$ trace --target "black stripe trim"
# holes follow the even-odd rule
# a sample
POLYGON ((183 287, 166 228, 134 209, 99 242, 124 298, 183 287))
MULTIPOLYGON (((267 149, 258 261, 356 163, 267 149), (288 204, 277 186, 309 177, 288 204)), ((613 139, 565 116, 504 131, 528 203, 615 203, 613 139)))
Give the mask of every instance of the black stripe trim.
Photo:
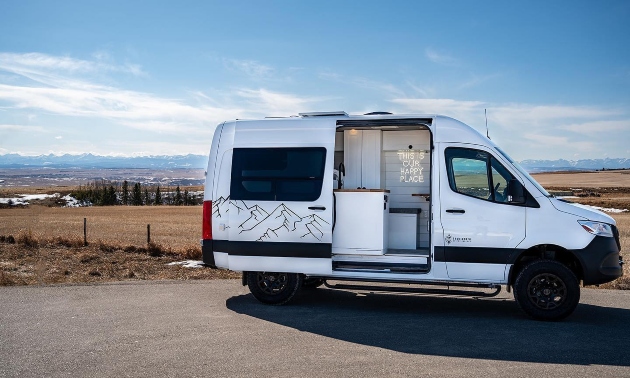
POLYGON ((473 247, 442 247, 436 246, 434 249, 434 261, 443 262, 475 263, 496 264, 511 264, 520 253, 524 251, 523 249, 509 248, 495 248, 473 247))
POLYGON ((213 240, 213 250, 219 252, 225 252, 230 255, 247 256, 286 257, 315 258, 332 258, 332 244, 328 243, 304 243, 282 242, 235 241, 219 240, 213 240))

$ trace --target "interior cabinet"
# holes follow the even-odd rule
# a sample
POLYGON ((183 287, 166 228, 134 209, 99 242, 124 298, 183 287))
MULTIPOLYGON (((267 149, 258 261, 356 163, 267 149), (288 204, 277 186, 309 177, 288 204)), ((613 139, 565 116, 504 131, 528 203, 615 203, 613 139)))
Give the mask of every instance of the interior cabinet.
POLYGON ((382 140, 382 132, 379 130, 344 130, 344 163, 346 174, 344 181, 344 188, 349 189, 363 188, 372 189, 376 189, 381 188, 381 162, 382 140))

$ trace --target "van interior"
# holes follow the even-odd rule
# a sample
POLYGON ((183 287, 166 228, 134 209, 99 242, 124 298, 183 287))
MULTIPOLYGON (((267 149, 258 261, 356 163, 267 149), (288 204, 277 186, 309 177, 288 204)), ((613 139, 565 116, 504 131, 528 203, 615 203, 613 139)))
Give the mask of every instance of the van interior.
POLYGON ((416 120, 415 123, 401 125, 392 120, 387 123, 359 124, 337 123, 334 159, 335 174, 334 189, 335 210, 333 232, 333 270, 337 272, 402 273, 418 274, 430 272, 430 251, 431 149, 432 143, 430 129, 426 126, 431 120, 416 120))

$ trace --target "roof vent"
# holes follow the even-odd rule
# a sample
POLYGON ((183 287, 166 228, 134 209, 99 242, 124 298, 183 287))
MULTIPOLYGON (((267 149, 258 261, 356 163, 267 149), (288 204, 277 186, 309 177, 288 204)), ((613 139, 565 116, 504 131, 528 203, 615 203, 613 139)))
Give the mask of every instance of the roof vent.
POLYGON ((320 117, 335 116, 339 116, 348 117, 348 114, 344 111, 332 111, 330 112, 318 112, 300 113, 298 114, 302 117, 320 117))
POLYGON ((363 115, 392 115, 392 113, 388 112, 381 111, 377 111, 375 112, 366 113, 363 115))

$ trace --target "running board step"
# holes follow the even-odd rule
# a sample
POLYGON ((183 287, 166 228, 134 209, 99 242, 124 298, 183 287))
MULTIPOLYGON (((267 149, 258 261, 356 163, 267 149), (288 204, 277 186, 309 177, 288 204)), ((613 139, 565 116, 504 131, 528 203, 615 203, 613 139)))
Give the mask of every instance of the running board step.
POLYGON ((420 273, 429 271, 429 265, 425 264, 392 263, 376 262, 351 261, 333 261, 333 270, 351 270, 355 271, 359 270, 380 271, 384 271, 394 273, 420 273))
MULTIPOLYGON (((492 292, 460 290, 432 288, 408 287, 386 286, 361 285, 353 284, 337 284, 331 285, 327 280, 323 282, 325 286, 331 289, 346 290, 369 291, 398 292, 402 292, 424 294, 430 294, 453 295, 479 297, 493 297, 498 295, 501 291, 501 286, 492 284, 490 285, 455 285, 462 287, 481 288, 492 289, 492 292)), ((423 283, 421 284, 434 285, 447 285, 443 284, 423 283)))

